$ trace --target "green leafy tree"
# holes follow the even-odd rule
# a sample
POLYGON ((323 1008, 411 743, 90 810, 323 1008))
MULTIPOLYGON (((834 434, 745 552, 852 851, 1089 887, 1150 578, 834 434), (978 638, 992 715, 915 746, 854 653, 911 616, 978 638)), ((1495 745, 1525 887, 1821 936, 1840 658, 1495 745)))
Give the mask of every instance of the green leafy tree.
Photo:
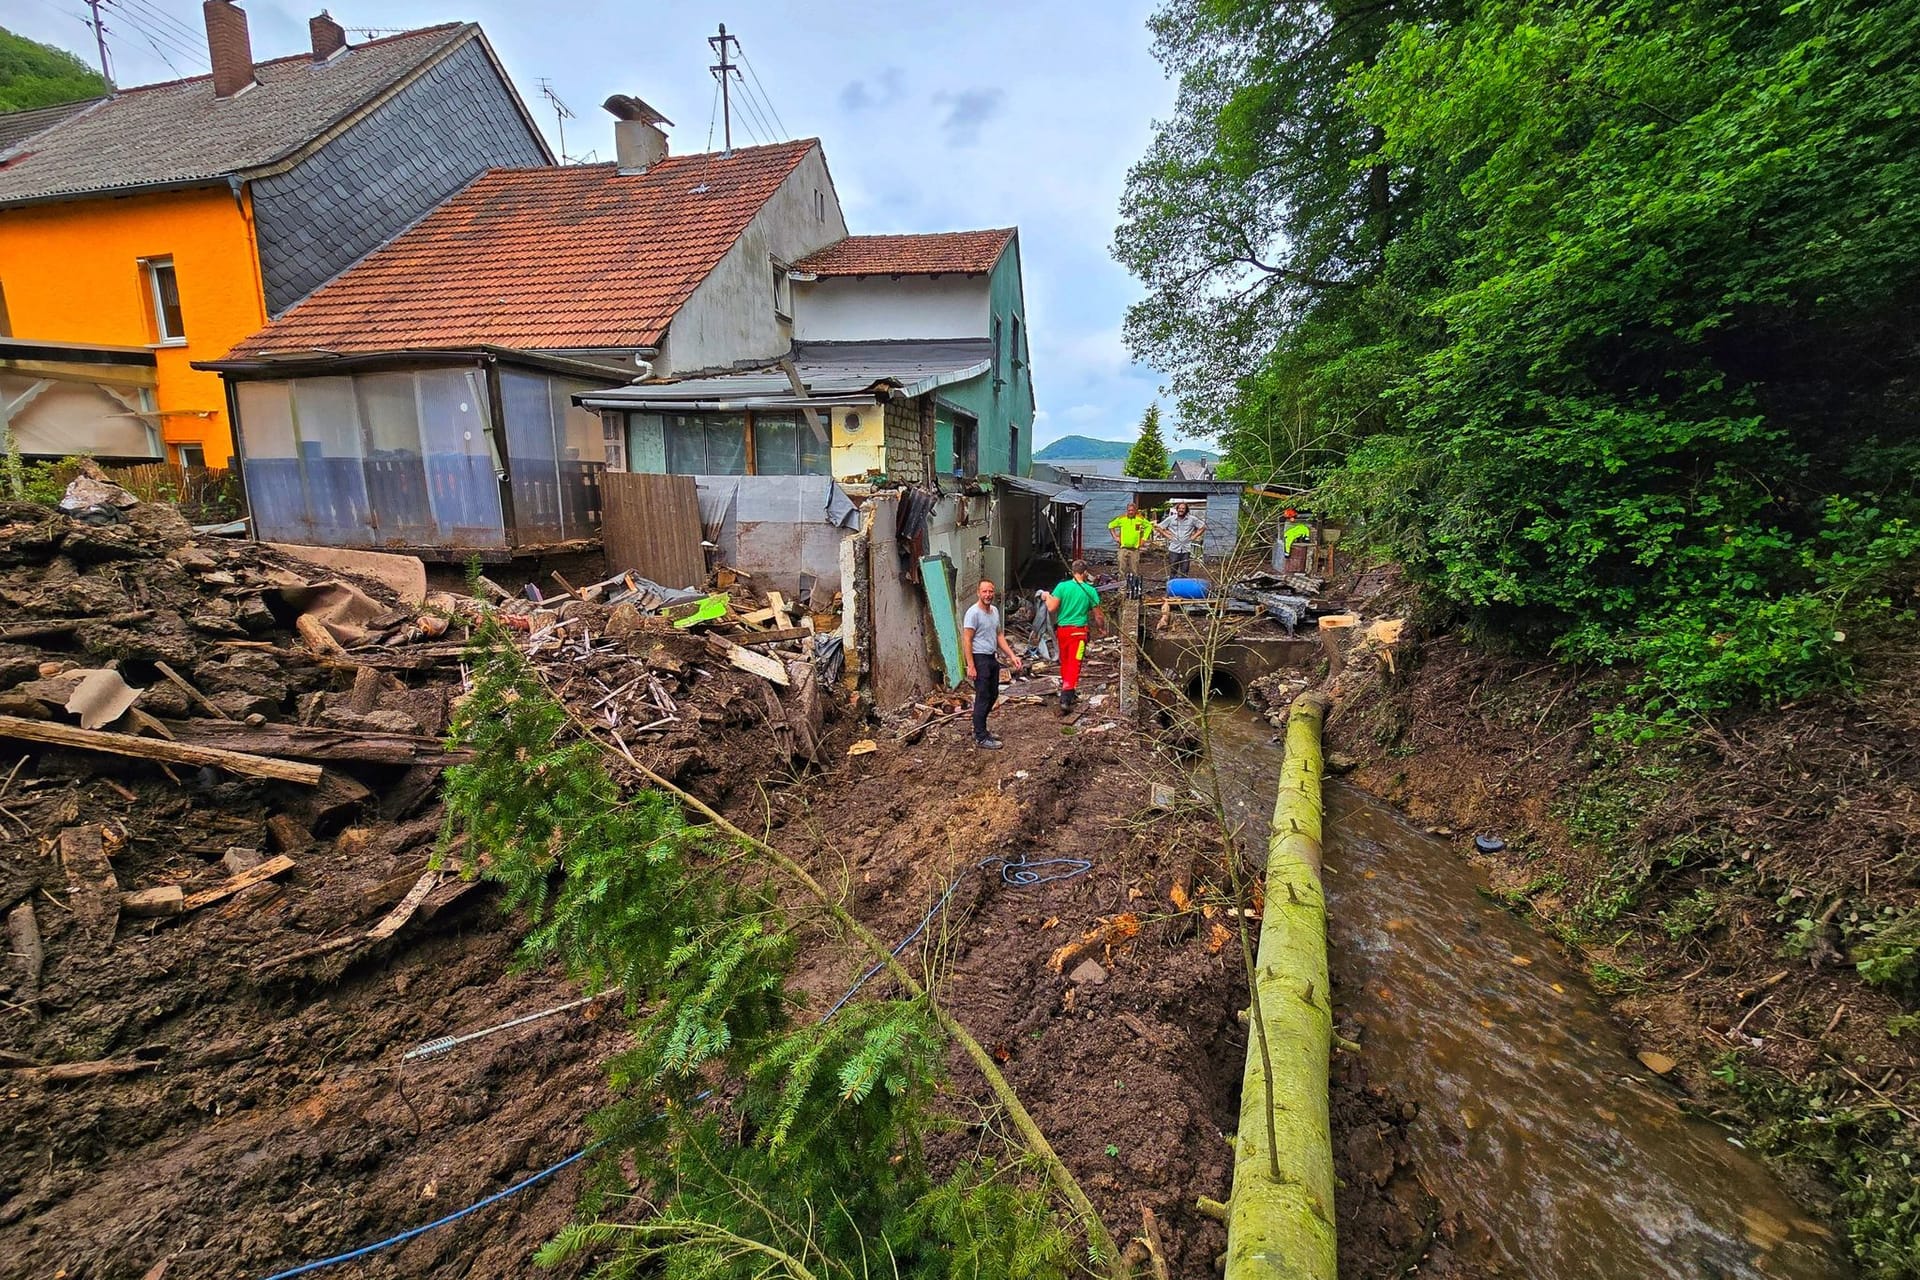
POLYGON ((1124 474, 1141 479, 1165 479, 1171 475, 1171 462, 1161 433, 1159 405, 1150 404, 1143 416, 1138 438, 1129 452, 1123 465, 1124 474))
POLYGON ((23 110, 97 97, 112 91, 108 82, 74 55, 62 49, 41 44, 0 27, 0 111, 23 110))
POLYGON ((1135 346, 1167 352, 1182 396, 1220 396, 1228 458, 1242 475, 1319 480, 1321 506, 1354 519, 1483 630, 1583 659, 1637 665, 1643 707, 1682 720, 1741 700, 1788 697, 1850 678, 1863 635, 1902 618, 1920 543, 1920 437, 1910 403, 1920 357, 1909 336, 1920 322, 1920 123, 1920 10, 1856 0, 1754 7, 1638 0, 1519 0, 1387 6, 1171 0, 1154 21, 1160 54, 1181 77, 1180 106, 1132 177, 1117 250, 1150 288, 1129 322, 1135 346))

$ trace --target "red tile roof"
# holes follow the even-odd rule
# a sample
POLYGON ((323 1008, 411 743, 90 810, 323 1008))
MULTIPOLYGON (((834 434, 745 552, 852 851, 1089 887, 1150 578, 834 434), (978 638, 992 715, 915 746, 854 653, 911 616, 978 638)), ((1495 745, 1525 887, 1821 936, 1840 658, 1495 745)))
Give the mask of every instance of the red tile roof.
POLYGON ((408 230, 232 349, 228 359, 318 349, 342 353, 490 345, 527 350, 648 346, 658 343, 674 314, 723 257, 778 186, 819 143, 806 139, 779 144, 663 159, 641 175, 620 175, 613 164, 488 171, 408 230))
POLYGON ((823 276, 967 273, 989 273, 1016 232, 1011 228, 986 230, 919 234, 851 236, 795 264, 795 269, 823 276))

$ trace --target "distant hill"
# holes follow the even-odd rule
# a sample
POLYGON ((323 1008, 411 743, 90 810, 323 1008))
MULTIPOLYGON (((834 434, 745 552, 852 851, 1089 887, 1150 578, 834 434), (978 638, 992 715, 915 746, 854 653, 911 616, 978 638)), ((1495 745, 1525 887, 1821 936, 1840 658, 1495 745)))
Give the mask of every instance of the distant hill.
MULTIPOLYGON (((1096 439, 1079 435, 1069 435, 1046 446, 1034 453, 1033 460, 1040 462, 1051 462, 1061 460, 1124 460, 1133 446, 1133 441, 1113 441, 1096 439)), ((1194 447, 1169 451, 1169 458, 1175 461, 1218 461, 1221 455, 1194 447)))

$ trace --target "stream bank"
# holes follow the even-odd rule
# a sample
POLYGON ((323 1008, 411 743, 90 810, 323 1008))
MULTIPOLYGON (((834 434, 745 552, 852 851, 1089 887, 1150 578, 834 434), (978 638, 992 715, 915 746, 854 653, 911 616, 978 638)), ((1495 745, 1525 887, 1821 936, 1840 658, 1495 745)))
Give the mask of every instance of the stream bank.
POLYGON ((1806 699, 1773 712, 1728 716, 1687 740, 1628 744, 1594 733, 1594 715, 1618 706, 1618 683, 1546 662, 1489 655, 1442 634, 1402 654, 1396 670, 1349 671, 1328 742, 1353 768, 1348 780, 1397 806, 1486 873, 1494 899, 1558 939, 1610 1003, 1634 1050, 1699 1112, 1727 1120, 1770 1154, 1800 1200, 1822 1211, 1866 1276, 1920 1276, 1920 1206, 1911 1195, 1913 1162, 1920 1162, 1915 939, 1901 936, 1920 910, 1920 656, 1883 654, 1855 694, 1806 699), (1478 853, 1473 836, 1495 835, 1505 848, 1478 853))

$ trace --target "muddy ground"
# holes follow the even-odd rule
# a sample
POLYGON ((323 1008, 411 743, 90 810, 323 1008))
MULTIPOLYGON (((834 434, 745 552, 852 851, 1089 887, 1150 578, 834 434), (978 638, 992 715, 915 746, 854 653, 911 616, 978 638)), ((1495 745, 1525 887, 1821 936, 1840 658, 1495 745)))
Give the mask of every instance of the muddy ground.
MULTIPOLYGON (((600 1064, 627 1040, 619 1014, 593 1003, 408 1062, 407 1050, 572 1002, 580 993, 552 972, 515 973, 516 930, 486 888, 445 883, 395 936, 300 960, 297 953, 371 926, 419 876, 442 825, 430 767, 334 762, 320 790, 188 771, 171 778, 152 764, 7 744, 0 878, 8 906, 33 903, 46 957, 36 993, 8 965, 0 1010, 0 1276, 100 1280, 264 1276, 432 1222, 565 1160, 589 1140, 588 1116, 610 1100, 600 1064), (179 882, 190 892, 222 882, 231 850, 278 851, 269 818, 296 818, 295 870, 216 905, 170 920, 123 919, 109 944, 82 929, 56 849, 61 830, 101 830, 121 889, 179 882), (124 1073, 61 1082, 41 1067, 105 1059, 124 1073)), ((1097 653, 1080 717, 1066 725, 1049 706, 1016 698, 995 715, 1006 751, 975 752, 964 719, 943 722, 909 745, 894 724, 830 720, 819 771, 797 782, 775 763, 754 677, 701 675, 677 690, 692 726, 638 748, 644 759, 844 886, 855 911, 883 934, 905 934, 959 873, 969 872, 917 959, 995 1056, 1123 1239, 1149 1207, 1160 1217, 1173 1276, 1212 1276, 1225 1229, 1194 1209, 1197 1196, 1226 1198, 1245 1038, 1234 1013, 1246 1003, 1238 949, 1223 934, 1219 839, 1195 813, 1150 814, 1150 781, 1173 767, 1111 720, 1112 648, 1097 653), (1098 923, 1131 912, 1141 931, 1073 977, 1048 968, 1049 953, 1098 923), (1088 873, 1034 887, 1010 886, 984 859, 1085 858, 1088 873), (1170 899, 1175 881, 1191 886, 1195 909, 1182 914, 1170 899), (870 735, 879 749, 849 759, 846 746, 870 735)), ((1462 1226, 1422 1192, 1402 1134, 1412 1106, 1337 1054, 1334 1100, 1343 1276, 1476 1274, 1451 1253, 1462 1226)), ((49 654, 96 662, 109 643, 140 684, 152 674, 142 645, 164 642, 187 677, 271 724, 339 709, 355 672, 304 655, 277 614, 237 650, 216 647, 225 613, 188 626, 181 599, 165 627, 148 634, 81 631, 11 651, 21 698, 49 654)), ((341 1278, 515 1277, 573 1211, 581 1170, 576 1165, 456 1222, 321 1274, 341 1278)), ((192 573, 129 553, 61 568, 63 604, 166 605, 173 587, 248 609, 248 550, 221 551, 192 573)), ((458 667, 431 659, 395 667, 382 706, 439 733, 458 667)), ((801 986, 824 1001, 843 989, 850 960, 823 943, 804 954, 801 986)), ((12 625, 44 576, 30 564, 13 574, 12 625)), ((956 1089, 978 1092, 964 1064, 956 1063, 956 1089)))

